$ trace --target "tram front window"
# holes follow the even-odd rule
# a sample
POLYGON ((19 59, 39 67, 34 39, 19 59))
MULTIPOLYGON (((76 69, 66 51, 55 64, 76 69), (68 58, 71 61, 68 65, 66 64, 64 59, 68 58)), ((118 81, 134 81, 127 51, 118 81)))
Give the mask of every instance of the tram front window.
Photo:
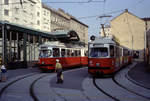
POLYGON ((90 51, 90 57, 107 57, 108 55, 108 49, 106 48, 91 48, 90 51))
POLYGON ((39 56, 40 57, 48 57, 52 55, 52 54, 51 50, 41 50, 39 56))

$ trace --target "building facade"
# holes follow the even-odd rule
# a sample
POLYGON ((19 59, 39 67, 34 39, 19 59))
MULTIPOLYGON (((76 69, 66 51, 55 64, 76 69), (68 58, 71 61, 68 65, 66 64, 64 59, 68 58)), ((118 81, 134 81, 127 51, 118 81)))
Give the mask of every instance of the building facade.
POLYGON ((110 25, 106 25, 105 27, 104 25, 104 31, 101 27, 100 34, 100 36, 103 37, 111 37, 112 36, 111 33, 111 29, 110 25))
POLYGON ((0 7, 1 7, 1 11, 0 13, 1 17, 0 20, 3 21, 4 21, 17 24, 26 26, 27 27, 28 27, 41 30, 41 26, 42 26, 41 22, 42 16, 42 11, 41 0, 23 0, 22 4, 21 5, 20 0, 1 0, 1 4, 2 4, 0 7))
POLYGON ((88 26, 77 20, 76 18, 72 17, 71 18, 70 25, 70 29, 75 30, 78 34, 80 38, 80 41, 85 43, 86 45, 87 48, 88 40, 88 33, 87 35, 88 31, 88 26))
POLYGON ((42 22, 41 20, 42 26, 41 27, 43 28, 40 28, 44 31, 50 32, 51 30, 51 19, 50 21, 51 17, 51 10, 50 12, 51 8, 43 4, 42 7, 42 22))
POLYGON ((141 19, 145 21, 146 29, 146 45, 145 56, 145 60, 149 67, 150 67, 150 18, 143 18, 141 19))
MULTIPOLYGON (((55 40, 54 36, 56 36, 54 32, 56 32, 60 31, 60 34, 67 31, 75 33, 77 32, 78 36, 80 36, 80 41, 87 43, 88 43, 88 37, 87 39, 88 33, 88 26, 84 24, 76 19, 72 21, 72 16, 71 16, 67 13, 65 13, 62 9, 56 10, 55 10, 48 6, 44 4, 42 4, 41 0, 22 0, 22 3, 20 3, 20 0, 0 0, 0 52, 0 57, 3 61, 8 63, 17 62, 28 62, 37 61, 39 52, 38 49, 39 44, 43 43, 48 41, 55 40), (76 25, 81 26, 76 28, 77 27, 73 26, 72 22, 76 25), (68 30, 73 30, 74 28, 74 31, 70 31, 68 30)), ((67 32, 65 37, 67 37, 68 33, 67 32)))
POLYGON ((117 38, 120 44, 121 45, 126 47, 130 49, 132 49, 137 52, 140 59, 144 59, 144 57, 146 45, 145 40, 146 42, 145 30, 146 32, 145 27, 145 21, 139 18, 126 10, 126 11, 121 14, 115 18, 111 21, 111 34, 117 38))
POLYGON ((69 16, 61 9, 60 9, 57 11, 53 9, 49 10, 51 11, 51 29, 52 33, 54 31, 60 31, 69 30, 70 28, 70 16, 69 16))
POLYGON ((0 5, 1 10, 0 11, 0 20, 20 25, 38 30, 49 32, 65 30, 74 30, 78 33, 81 40, 83 42, 87 44, 88 42, 88 26, 76 19, 72 16, 61 9, 56 10, 42 3, 41 0, 23 0, 21 4, 20 1, 21 0, 1 0, 0 3, 3 5, 0 5))

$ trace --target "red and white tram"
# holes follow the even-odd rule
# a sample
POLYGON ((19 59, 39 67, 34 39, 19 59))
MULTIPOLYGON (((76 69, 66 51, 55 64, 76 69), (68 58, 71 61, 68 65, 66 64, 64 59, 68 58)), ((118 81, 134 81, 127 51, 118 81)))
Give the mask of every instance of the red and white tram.
POLYGON ((48 70, 53 71, 55 69, 56 59, 59 59, 61 64, 63 68, 67 68, 75 66, 78 66, 87 65, 88 63, 87 48, 76 46, 78 45, 67 44, 67 45, 63 43, 57 42, 50 42, 40 45, 39 50, 40 51, 39 56, 39 60, 38 64, 40 68, 40 69, 44 70, 48 70))
POLYGON ((88 47, 89 47, 88 66, 88 72, 92 74, 97 75, 112 74, 118 70, 122 67, 128 64, 128 63, 132 63, 132 58, 131 54, 132 52, 128 49, 124 47, 119 46, 118 44, 111 39, 109 38, 98 38, 96 39, 92 42, 90 42, 88 47))

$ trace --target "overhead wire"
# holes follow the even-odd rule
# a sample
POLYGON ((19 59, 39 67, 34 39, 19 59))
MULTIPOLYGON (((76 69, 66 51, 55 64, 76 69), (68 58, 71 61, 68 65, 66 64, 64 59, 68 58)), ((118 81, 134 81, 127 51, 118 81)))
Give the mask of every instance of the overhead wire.
MULTIPOLYGON (((104 2, 106 0, 100 0, 96 1, 92 0, 87 0, 89 1, 69 1, 71 2, 68 1, 64 2, 66 1, 54 2, 50 1, 42 2, 43 3, 49 3, 62 4, 62 3, 65 4, 75 4, 88 3, 93 3, 104 2)), ((7 4, 4 3, 0 4, 0 5, 4 5, 15 4, 19 4, 23 5, 25 3, 29 3, 31 2, 25 2, 21 0, 20 1, 20 2, 7 3, 7 4)), ((31 3, 36 3, 37 2, 33 2, 31 3)), ((31 0, 29 0, 29 1, 30 1, 31 0)))
POLYGON ((138 5, 145 1, 146 0, 139 0, 138 2, 134 4, 130 7, 127 8, 129 9, 133 9, 134 8, 138 5))
POLYGON ((70 1, 62 2, 64 1, 60 2, 51 2, 53 1, 47 2, 42 2, 45 3, 78 3, 76 4, 81 3, 93 3, 104 2, 106 0, 99 0, 97 1, 93 0, 89 0, 87 1, 72 1, 68 2, 70 1))

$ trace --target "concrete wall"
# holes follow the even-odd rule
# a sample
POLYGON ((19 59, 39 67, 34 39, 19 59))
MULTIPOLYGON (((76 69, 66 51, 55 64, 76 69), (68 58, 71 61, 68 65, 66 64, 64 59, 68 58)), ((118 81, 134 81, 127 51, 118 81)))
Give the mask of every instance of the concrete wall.
POLYGON ((87 45, 88 43, 88 27, 77 21, 75 20, 77 19, 71 19, 70 24, 70 29, 75 30, 79 36, 80 37, 80 41, 85 42, 87 45))
POLYGON ((145 43, 145 22, 139 18, 135 16, 127 11, 126 11, 120 15, 112 20, 111 23, 111 34, 115 36, 118 40, 119 39, 121 45, 122 45, 131 49, 135 50, 139 50, 140 52, 140 58, 143 58, 144 53, 143 49, 144 51, 145 43))

